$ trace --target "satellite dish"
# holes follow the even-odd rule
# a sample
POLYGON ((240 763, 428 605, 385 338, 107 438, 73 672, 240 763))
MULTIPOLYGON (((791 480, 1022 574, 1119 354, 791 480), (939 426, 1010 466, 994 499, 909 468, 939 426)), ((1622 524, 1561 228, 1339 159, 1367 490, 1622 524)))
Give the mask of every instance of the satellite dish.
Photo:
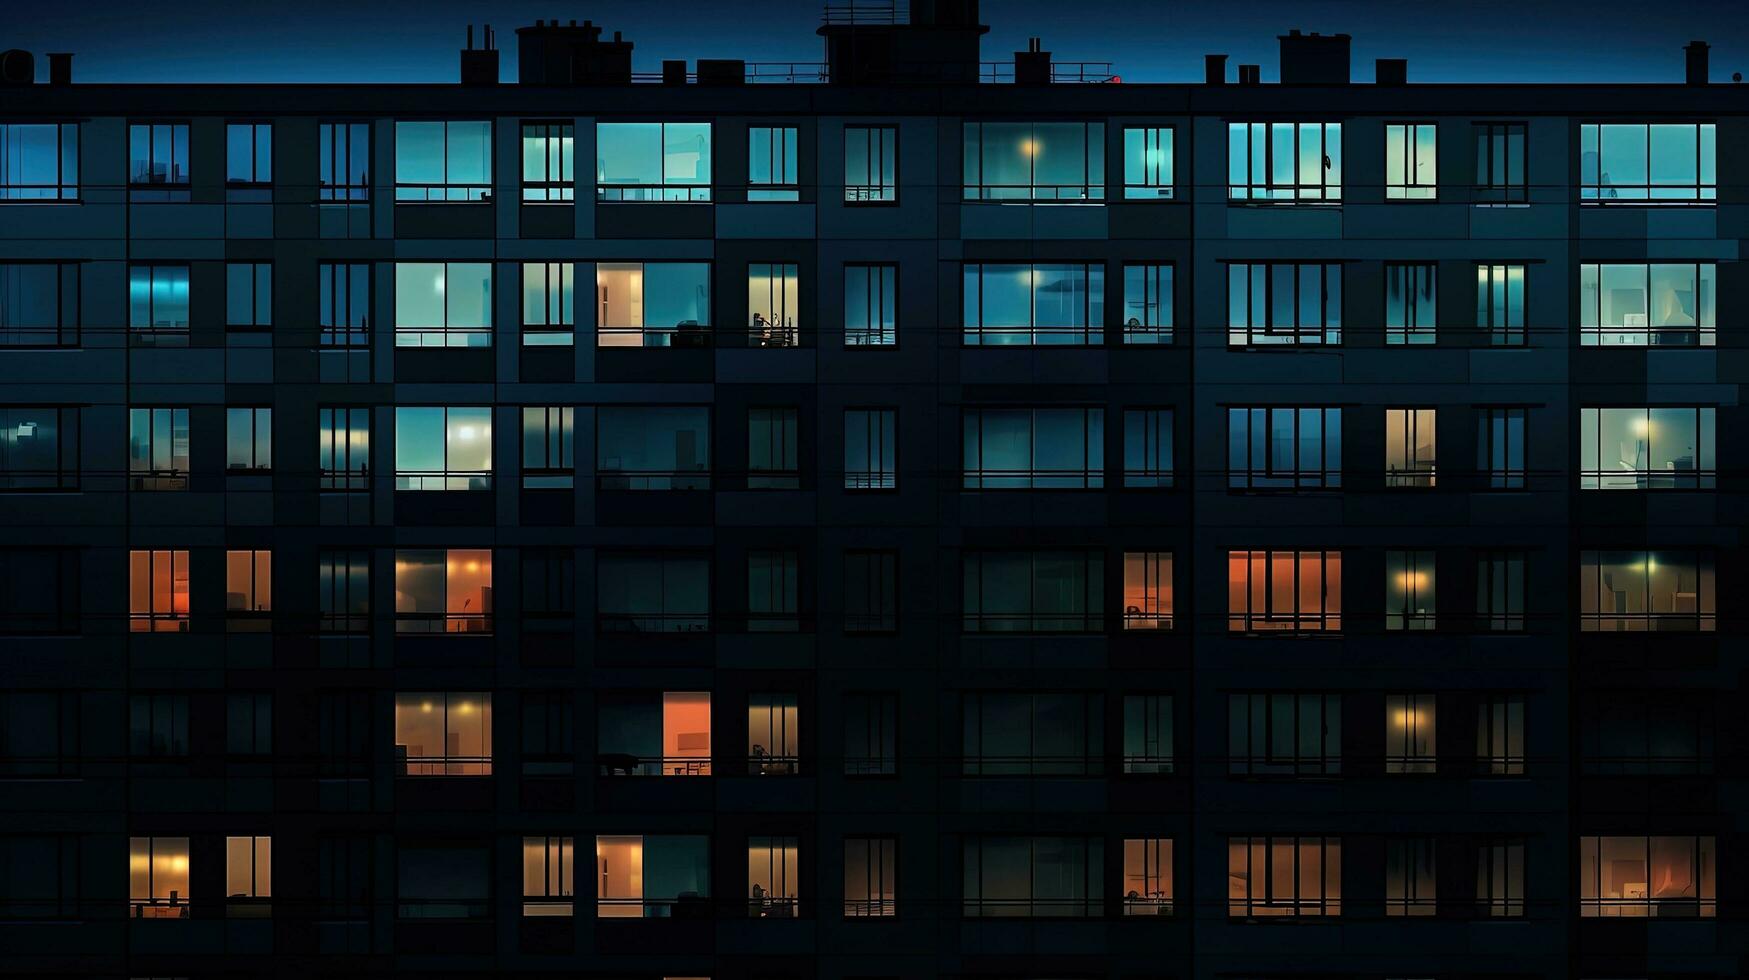
POLYGON ((35 80, 34 57, 29 51, 18 49, 11 49, 0 53, 0 83, 8 86, 31 85, 35 80))

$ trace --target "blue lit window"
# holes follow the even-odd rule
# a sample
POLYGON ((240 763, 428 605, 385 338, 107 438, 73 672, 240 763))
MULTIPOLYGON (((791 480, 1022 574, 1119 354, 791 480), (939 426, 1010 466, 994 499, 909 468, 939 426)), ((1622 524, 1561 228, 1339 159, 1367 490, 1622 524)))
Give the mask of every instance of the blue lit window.
POLYGON ((1236 201, 1293 203, 1340 202, 1342 195, 1341 123, 1229 123, 1229 200, 1236 201))
POLYGON ((170 331, 186 333, 190 326, 189 267, 185 265, 136 265, 129 269, 129 327, 138 333, 146 333, 170 331))
POLYGON ((597 128, 597 197, 604 201, 711 201, 712 155, 712 130, 709 122, 680 122, 676 123, 598 123, 597 128))
POLYGON ((972 264, 964 266, 963 319, 963 342, 969 346, 992 345, 1097 345, 1102 343, 1105 318, 1103 265, 1095 263, 1009 264, 972 264))
POLYGON ((189 201, 189 126, 185 123, 130 124, 129 131, 130 156, 129 171, 130 197, 134 200, 169 201, 189 201))
POLYGON ((397 347, 486 347, 492 344, 492 266, 486 262, 401 262, 395 266, 395 342, 397 347))
POLYGON ((455 121, 417 122, 397 121, 396 126, 396 201, 459 202, 490 200, 492 187, 491 121, 455 121))
POLYGON ((1709 203, 1717 201, 1716 126, 1712 124, 1585 124, 1580 127, 1580 200, 1586 203, 1627 203, 1652 204, 1709 203))
POLYGON ((963 198, 970 200, 1049 201, 1101 201, 1105 198, 1104 123, 1064 122, 1018 123, 1014 122, 976 122, 963 124, 963 198))
POLYGON ((1158 200, 1171 199, 1174 195, 1174 130, 1170 127, 1126 127, 1123 131, 1124 177, 1124 198, 1135 200, 1158 200))
POLYGON ((77 123, 0 125, 0 201, 71 201, 79 198, 79 127, 77 123))

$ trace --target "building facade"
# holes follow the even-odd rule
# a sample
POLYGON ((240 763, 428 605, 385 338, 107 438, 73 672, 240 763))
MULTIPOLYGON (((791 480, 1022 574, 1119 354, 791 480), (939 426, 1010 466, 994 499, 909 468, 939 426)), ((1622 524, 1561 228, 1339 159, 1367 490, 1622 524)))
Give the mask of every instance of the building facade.
POLYGON ((557 23, 520 30, 522 84, 497 84, 496 51, 465 51, 462 85, 139 86, 43 83, 0 88, 0 967, 0 976, 381 976, 1211 978, 1734 977, 1746 969, 1741 613, 1717 591, 1744 576, 1746 342, 1734 325, 1749 301, 1749 95, 1707 80, 1703 45, 1684 85, 1409 85, 1392 62, 1370 84, 1349 84, 1347 37, 1284 36, 1281 85, 1211 59, 1207 85, 1096 84, 1033 49, 980 85, 975 5, 938 4, 909 25, 828 24, 819 84, 766 84, 758 66, 712 61, 633 76, 628 42, 557 23))

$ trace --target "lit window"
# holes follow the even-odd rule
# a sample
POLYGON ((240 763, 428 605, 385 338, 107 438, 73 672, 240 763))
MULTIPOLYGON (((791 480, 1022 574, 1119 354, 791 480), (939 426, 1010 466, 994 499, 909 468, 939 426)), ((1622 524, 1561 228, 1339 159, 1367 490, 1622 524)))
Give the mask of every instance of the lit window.
POLYGON ((370 126, 366 123, 331 123, 319 123, 319 200, 323 202, 361 202, 369 199, 371 158, 370 149, 370 126))
POLYGON ((710 567, 708 557, 688 555, 656 556, 608 554, 599 556, 597 570, 598 631, 605 633, 702 633, 710 630, 710 567))
POLYGON ((1174 302, 1174 265, 1167 263, 1125 264, 1124 271, 1123 344, 1173 344, 1174 302))
POLYGON ((227 408, 227 452, 226 469, 229 474, 259 473, 272 471, 272 408, 227 408))
POLYGON ((749 179, 748 200, 753 202, 768 201, 796 201, 800 200, 797 161, 798 130, 794 127, 750 127, 748 131, 749 149, 749 179))
POLYGON ((1099 408, 968 408, 963 410, 963 488, 970 490, 1017 489, 1096 489, 1104 487, 1104 410, 1099 408))
POLYGON ((318 321, 322 347, 363 348, 370 344, 372 296, 371 266, 367 263, 320 263, 318 267, 319 293, 318 321))
POLYGON ((1434 839, 1425 837, 1393 838, 1387 841, 1385 885, 1385 908, 1387 916, 1434 916, 1438 911, 1434 839))
POLYGON ((1385 412, 1385 487, 1433 488, 1436 480, 1436 409, 1388 408, 1385 412))
POLYGON ((395 552, 396 633, 491 633, 493 624, 492 552, 488 550, 404 550, 395 552))
POLYGON ((1716 630, 1714 563, 1711 553, 1690 551, 1583 551, 1580 556, 1580 630, 1587 632, 1710 632, 1716 630))
POLYGON ((844 842, 844 896, 843 913, 846 918, 888 918, 897 916, 896 891, 896 876, 898 841, 896 837, 847 837, 844 842))
POLYGON ((368 491, 370 464, 370 408, 323 407, 319 411, 320 489, 326 491, 368 491))
POLYGON ((1229 837, 1227 882, 1229 915, 1234 917, 1335 916, 1341 915, 1341 841, 1332 837, 1271 837, 1229 837))
POLYGON ((1170 775, 1174 770, 1173 698, 1171 694, 1132 694, 1123 696, 1123 719, 1122 772, 1127 775, 1170 775))
POLYGON ((395 266, 395 342, 397 347, 488 347, 492 341, 492 264, 485 262, 398 262, 395 266))
POLYGON ((841 705, 844 722, 844 776, 891 776, 897 773, 899 709, 898 694, 891 692, 852 692, 845 695, 841 705))
POLYGON ((1169 916, 1174 913, 1173 842, 1172 838, 1126 838, 1123 842, 1123 916, 1169 916))
POLYGON ((1717 312, 1717 267, 1715 263, 1580 264, 1580 337, 1582 346, 1714 346, 1716 342, 1717 312))
POLYGON ((963 558, 963 630, 968 633, 1003 632, 1038 633, 1096 633, 1104 631, 1104 556, 1096 551, 1065 550, 1061 551, 968 551, 963 558))
POLYGON ((968 918, 1089 918, 1105 914, 1104 841, 1096 836, 1049 836, 1027 837, 969 836, 962 845, 963 915, 968 918))
POLYGON ((1475 124, 1476 160, 1476 180, 1473 199, 1479 204, 1520 204, 1528 202, 1526 124, 1521 122, 1487 122, 1475 124))
POLYGON ((800 472, 797 458, 799 413, 796 408, 748 408, 748 489, 796 489, 800 487, 800 472))
POLYGON ((548 122, 524 122, 521 128, 522 156, 522 198, 523 202, 566 203, 574 200, 574 125, 570 123, 548 122))
POLYGON ((896 452, 896 409, 846 409, 844 413, 845 453, 844 488, 854 490, 891 490, 897 487, 896 452))
POLYGON ((797 264, 771 263, 750 263, 748 269, 747 346, 763 348, 787 348, 799 346, 799 321, 803 319, 799 294, 799 273, 797 264))
POLYGON ((189 627, 189 552, 185 550, 136 550, 130 552, 130 632, 187 632, 189 627))
POLYGON ((710 841, 706 835, 604 835, 596 837, 597 915, 602 918, 687 918, 708 917, 711 908, 710 841))
POLYGON ((1385 125, 1386 200, 1434 200, 1437 195, 1437 125, 1432 123, 1394 123, 1385 125))
POLYGON ((1229 695, 1228 774, 1238 776, 1295 776, 1322 777, 1341 775, 1342 699, 1340 694, 1278 692, 1229 695))
POLYGON ((490 408, 396 407, 395 412, 396 490, 489 490, 492 485, 492 421, 490 408))
POLYGON ((129 410, 129 472, 134 490, 178 490, 186 488, 190 470, 189 455, 189 410, 185 408, 134 408, 129 410))
POLYGON ((1174 452, 1173 410, 1169 408, 1155 409, 1125 409, 1124 414, 1124 467, 1123 486, 1127 488, 1171 488, 1174 483, 1174 452))
POLYGON ((1233 201, 1305 203, 1340 202, 1342 197, 1342 128, 1340 123, 1228 123, 1229 199, 1233 201))
POLYGON ((130 912, 132 918, 189 918, 190 849, 188 837, 131 837, 129 852, 130 912))
POLYGON ((328 550, 318 555, 320 631, 324 633, 362 633, 368 631, 370 610, 369 583, 370 559, 369 552, 362 550, 328 550))
POLYGON ((1385 700, 1385 773, 1390 774, 1423 774, 1436 772, 1436 744, 1437 700, 1433 694, 1389 694, 1385 700))
POLYGON ((559 916, 573 916, 575 891, 574 837, 523 837, 522 842, 522 875, 523 913, 524 917, 559 916))
POLYGON ((40 124, 0 124, 0 201, 76 201, 79 197, 79 123, 71 122, 40 124))
POLYGON ((710 346, 711 305, 710 264, 702 262, 651 262, 645 263, 597 262, 597 345, 604 347, 671 347, 700 348, 710 346))
POLYGON ((232 550, 226 552, 226 597, 225 606, 228 631, 265 631, 270 629, 272 605, 272 573, 271 550, 232 550))
POLYGON ((1526 623, 1525 577, 1528 560, 1526 553, 1521 551, 1487 551, 1477 554, 1477 627, 1489 631, 1523 631, 1526 623))
POLYGON ((1229 487, 1235 489, 1332 489, 1341 487, 1342 415, 1341 408, 1293 407, 1228 408, 1229 443, 1228 458, 1229 487))
POLYGON ((1527 338, 1525 288, 1527 268, 1522 264, 1478 264, 1477 269, 1476 297, 1477 301, 1476 326, 1488 336, 1492 346, 1525 346, 1527 338))
POLYGON ((491 695, 486 693, 437 692, 433 693, 396 693, 394 708, 394 728, 396 773, 407 776, 488 776, 492 774, 492 712, 491 695))
POLYGON ((1710 407, 1580 408, 1581 490, 1713 489, 1716 485, 1717 409, 1710 407))
POLYGON ((1339 551, 1229 551, 1228 556, 1229 630, 1237 632, 1334 632, 1342 629, 1341 604, 1342 559, 1339 551))
POLYGON ((1525 444, 1527 408, 1485 407, 1477 409, 1478 425, 1478 470, 1484 475, 1487 489, 1524 489, 1527 477, 1525 444))
POLYGON ((185 344, 190 322, 190 290, 189 267, 185 265, 136 265, 129 268, 129 320, 131 329, 139 335, 167 332, 178 334, 185 344))
POLYGON ((597 477, 600 490, 703 491, 711 487, 710 409, 706 407, 676 406, 603 406, 597 409, 597 477))
POLYGON ((1715 838, 1710 836, 1586 836, 1580 838, 1580 900, 1582 917, 1711 918, 1717 916, 1715 838))
POLYGON ((1433 344, 1437 338, 1436 266, 1430 263, 1385 263, 1386 285, 1385 338, 1388 345, 1433 344))
POLYGON ((272 172, 273 128, 270 123, 229 123, 227 127, 227 157, 226 184, 232 188, 264 188, 271 185, 273 178, 272 172))
POLYGON ((1334 345, 1342 343, 1342 266, 1338 263, 1319 264, 1282 262, 1274 263, 1231 263, 1228 267, 1228 342, 1229 346, 1334 345))
POLYGON ((1639 204, 1714 203, 1718 195, 1716 163, 1716 124, 1584 124, 1580 126, 1580 200, 1584 203, 1634 203, 1639 204))
POLYGON ((962 775, 975 777, 1098 776, 1104 772, 1103 704, 1099 694, 1076 692, 1021 693, 1005 691, 973 691, 963 695, 963 744, 962 775))
POLYGON ((1477 848, 1477 906, 1480 914, 1489 917, 1523 917, 1525 913, 1525 860, 1526 846, 1523 840, 1496 840, 1481 842, 1477 848))
POLYGON ((596 180, 599 201, 711 201, 712 129, 710 122, 672 122, 668 123, 598 123, 596 130, 597 154, 596 180))
POLYGON ((792 693, 749 694, 747 713, 748 741, 747 750, 748 772, 753 775, 797 775, 800 770, 800 748, 799 709, 796 695, 792 693))
POLYGON ((653 695, 604 694, 598 706, 598 750, 601 775, 711 776, 712 772, 712 741, 711 696, 709 692, 669 692, 653 695))
POLYGON ((897 128, 889 126, 845 126, 845 152, 844 201, 850 204, 893 204, 897 197, 897 128))
POLYGON ((897 344, 896 325, 897 266, 890 264, 845 264, 845 345, 854 347, 871 346, 893 346, 897 344))
POLYGON ((1105 318, 1104 267, 1100 264, 991 264, 969 263, 963 267, 963 343, 969 346, 1002 345, 1045 346, 1067 345, 1096 346, 1103 342, 1105 318))
POLYGON ((189 126, 185 123, 155 123, 151 124, 130 124, 129 129, 129 171, 130 201, 189 201, 189 126))
POLYGON ((1174 129, 1170 127, 1124 127, 1123 132, 1124 176, 1124 198, 1129 199, 1156 200, 1169 199, 1174 196, 1174 129))
POLYGON ((1385 556, 1385 625, 1387 630, 1430 630, 1436 627, 1436 565, 1433 551, 1388 550, 1385 556))
POLYGON ((271 263, 234 263, 226 264, 226 324, 228 328, 269 328, 273 322, 273 267, 271 263))
POLYGON ((80 409, 71 407, 0 407, 0 490, 74 490, 79 488, 80 409))
POLYGON ((1520 695, 1486 696, 1478 702, 1476 755, 1481 775, 1516 776, 1525 775, 1526 767, 1524 717, 1526 700, 1520 695))
POLYGON ((963 198, 969 200, 1022 201, 1100 201, 1104 200, 1105 149, 1104 124, 1096 122, 966 122, 963 129, 963 198))
POLYGON ((1123 556, 1124 581, 1122 621, 1124 630, 1168 630, 1173 628, 1173 554, 1168 552, 1126 552, 1123 556))
POLYGON ((73 262, 29 262, 25 263, 0 263, 0 347, 66 347, 79 345, 81 265, 73 262))
POLYGON ((228 917, 265 917, 270 914, 270 901, 272 894, 272 852, 271 837, 265 836, 226 837, 226 889, 228 917))
POLYGON ((569 406, 523 407, 522 412, 522 484, 525 489, 568 489, 573 486, 575 465, 573 447, 574 437, 574 408, 569 406))
POLYGON ((750 837, 747 846, 749 897, 748 918, 796 918, 799 914, 799 839, 795 837, 750 837))
POLYGON ((395 199, 400 202, 483 201, 492 198, 492 123, 488 121, 396 121, 395 126, 395 199))
POLYGON ((522 266, 522 341, 525 346, 572 346, 575 320, 574 264, 567 262, 524 262, 522 266))

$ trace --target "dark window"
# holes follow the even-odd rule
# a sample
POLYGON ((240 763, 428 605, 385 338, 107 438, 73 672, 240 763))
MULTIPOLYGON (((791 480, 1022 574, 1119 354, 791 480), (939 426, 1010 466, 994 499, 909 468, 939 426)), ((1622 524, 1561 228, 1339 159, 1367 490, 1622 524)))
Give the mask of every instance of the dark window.
POLYGON ((574 154, 574 127, 572 123, 548 122, 524 122, 521 129, 522 149, 522 198, 523 202, 570 203, 575 197, 574 154))
POLYGON ((1529 557, 1524 551, 1488 551, 1477 554, 1477 628, 1486 631, 1522 631, 1526 624, 1526 573, 1529 557))
POLYGON ((131 756, 138 758, 163 758, 188 756, 188 696, 180 694, 137 694, 130 697, 129 728, 129 751, 131 756))
POLYGON ((792 550, 754 550, 747 554, 747 630, 751 632, 793 632, 800 629, 799 602, 798 552, 792 550))
POLYGON ((1524 489, 1527 479, 1525 442, 1526 434, 1527 409, 1511 407, 1486 407, 1478 409, 1478 470, 1485 475, 1487 489, 1524 489))
POLYGON ((70 548, 0 548, 0 635, 72 634, 80 631, 80 602, 81 596, 80 551, 70 548))
POLYGON ((1174 484, 1174 413, 1172 408, 1151 408, 1147 409, 1126 409, 1123 414, 1124 424, 1124 486, 1130 488, 1171 488, 1174 484))
POLYGON ((1476 901, 1479 914, 1486 917, 1523 917, 1525 913, 1525 867, 1526 845, 1523 840, 1508 839, 1479 842, 1477 848, 1477 878, 1476 901))
POLYGON ((1588 692, 1582 707, 1583 769, 1587 774, 1615 776, 1707 775, 1714 771, 1715 743, 1715 696, 1708 692, 1640 690, 1588 692))
POLYGON ((371 727, 371 693, 363 690, 321 691, 318 696, 319 722, 318 729, 319 775, 324 778, 364 778, 368 773, 372 751, 373 731, 371 727))
MULTIPOLYGON (((79 768, 81 724, 80 695, 74 692, 12 690, 0 692, 0 778, 49 778, 75 776, 79 768)), ((0 552, 0 568, 4 567, 5 553, 0 552)))
POLYGON ((362 550, 322 551, 318 557, 320 630, 324 633, 363 633, 369 630, 370 605, 369 594, 369 552, 362 550))
POLYGON ((800 474, 797 456, 798 438, 798 409, 791 407, 757 407, 748 409, 748 489, 796 489, 800 487, 800 474))
POLYGON ((227 125, 227 159, 226 182, 229 187, 263 187, 271 185, 273 179, 272 170, 273 128, 270 123, 231 123, 227 125))
POLYGON ((711 486, 710 408, 701 406, 603 406, 597 410, 598 488, 605 490, 706 490, 711 486))
POLYGON ((1386 263, 1384 268, 1386 280, 1385 313, 1385 340, 1388 345, 1404 345, 1435 344, 1437 337, 1436 265, 1430 263, 1386 263))
POLYGON ((1174 772, 1173 698, 1171 694, 1125 694, 1123 698, 1123 715, 1122 772, 1127 775, 1166 775, 1174 772))
POLYGON ((272 408, 239 408, 231 407, 226 409, 227 423, 226 471, 232 474, 266 472, 272 470, 272 408))
POLYGON ((843 630, 848 633, 894 633, 898 626, 898 552, 893 550, 851 549, 844 552, 843 607, 843 630))
POLYGON ((521 553, 522 607, 524 630, 530 632, 571 632, 576 611, 575 558, 570 548, 524 548, 521 553))
POLYGON ((1228 459, 1229 487, 1236 489, 1332 489, 1341 487, 1342 415, 1341 408, 1295 407, 1228 408, 1229 444, 1228 459))
POLYGON ((9 920, 58 919, 77 920, 85 917, 80 900, 80 838, 73 835, 9 836, 0 836, 0 887, 4 887, 5 901, 0 907, 0 917, 9 920))
POLYGON ((1476 162, 1474 199, 1477 203, 1492 204, 1528 203, 1526 124, 1521 122, 1490 122, 1475 124, 1476 162))
POLYGON ((522 695, 521 729, 522 771, 525 776, 564 776, 573 772, 575 751, 573 695, 568 691, 525 691, 522 695))
POLYGON ((323 920, 340 921, 365 921, 371 917, 373 889, 371 883, 377 870, 372 857, 371 839, 363 836, 323 836, 318 841, 317 853, 318 869, 318 914, 323 920))
POLYGON ((1434 839, 1426 837, 1389 838, 1386 850, 1385 902, 1387 916, 1434 916, 1438 912, 1434 839))
POLYGON ((889 126, 845 126, 845 150, 844 201, 853 204, 890 204, 897 200, 897 128, 889 126))
POLYGON ((319 298, 318 319, 322 347, 361 348, 369 346, 371 325, 371 266, 367 263, 320 263, 318 267, 319 298))
POLYGON ((1310 263, 1275 262, 1271 263, 1232 263, 1228 265, 1228 342, 1229 346, 1337 345, 1342 342, 1342 266, 1337 263, 1314 264, 1310 263))
POLYGON ((0 263, 0 347, 54 347, 77 346, 80 340, 80 265, 76 263, 33 262, 29 263, 0 263))
POLYGON ((1101 695, 1093 693, 1067 692, 1001 692, 967 692, 963 700, 963 753, 961 771, 965 776, 1021 777, 1042 776, 1096 776, 1104 773, 1104 725, 1101 695))
POLYGON ((325 202, 358 202, 368 200, 370 191, 370 126, 366 123, 331 122, 319 124, 319 150, 320 174, 319 200, 325 202))
POLYGON ((1104 556, 1098 551, 1065 550, 1061 551, 967 551, 963 560, 963 627, 964 632, 1095 633, 1104 631, 1104 556))
POLYGON ((1174 266, 1169 263, 1138 264, 1130 263, 1123 266, 1123 343, 1169 345, 1173 343, 1174 309, 1174 266))
POLYGON ((226 267, 226 323, 228 328, 269 328, 273 322, 273 267, 271 263, 228 263, 226 267))
POLYGON ((897 774, 898 757, 899 695, 894 692, 850 692, 845 695, 842 704, 844 728, 843 769, 846 776, 888 776, 897 774))
POLYGON ((968 918, 1084 918, 1101 916, 1104 910, 1104 843, 1102 838, 1075 836, 1001 837, 993 836, 969 836, 963 842, 963 915, 968 918))
POLYGON ((1329 693, 1274 692, 1234 694, 1228 696, 1229 726, 1228 773, 1232 775, 1255 776, 1340 776, 1342 768, 1342 695, 1329 693))
POLYGON ((189 455, 189 410, 185 408, 131 408, 129 412, 130 427, 129 444, 130 454, 129 469, 133 490, 178 490, 186 488, 190 470, 189 455))
POLYGON ((1585 551, 1580 553, 1580 627, 1582 631, 1641 632, 1710 632, 1716 629, 1714 563, 1711 552, 1683 551, 1585 551))
POLYGON ((368 491, 370 466, 370 408, 323 407, 319 411, 319 425, 320 489, 327 491, 368 491))
POLYGON ((570 406, 528 407, 522 408, 522 481, 524 489, 571 489, 574 482, 574 408, 570 406))
POLYGON ((889 836, 879 837, 846 837, 844 843, 844 898, 843 913, 846 918, 893 917, 897 915, 896 878, 898 838, 889 836))
POLYGON ((1522 776, 1526 773, 1525 730, 1525 698, 1520 695, 1492 695, 1478 700, 1476 754, 1478 774, 1496 776, 1522 776))
POLYGON ((266 692, 227 694, 226 727, 226 748, 230 755, 267 755, 273 751, 273 694, 266 692))
POLYGON ((1104 487, 1104 410, 1099 408, 967 408, 963 410, 963 488, 968 489, 1096 489, 1104 487))
POLYGON ((71 407, 0 407, 0 490, 76 490, 80 488, 80 409, 71 407))
POLYGON ((846 346, 893 346, 897 344, 896 324, 897 264, 845 264, 845 312, 844 325, 846 346))
POLYGON ((1340 123, 1228 123, 1228 172, 1229 200, 1241 202, 1310 203, 1340 203, 1342 196, 1342 127, 1340 123))
POLYGON ((632 555, 603 553, 597 561, 598 629, 602 632, 656 633, 703 632, 710 630, 710 567, 708 555, 632 555))
POLYGON ((132 200, 189 201, 189 126, 185 123, 130 124, 129 131, 130 151, 129 172, 130 196, 132 200))
POLYGON ((79 123, 0 124, 0 201, 73 201, 79 198, 79 123))
POLYGON ((1527 339, 1525 286, 1526 282, 1526 266, 1519 263, 1484 263, 1477 266, 1476 304, 1476 327, 1486 333, 1492 346, 1525 346, 1527 339))
POLYGON ((896 409, 886 408, 846 409, 844 415, 845 449, 844 488, 854 490, 888 490, 897 488, 896 449, 896 409))

